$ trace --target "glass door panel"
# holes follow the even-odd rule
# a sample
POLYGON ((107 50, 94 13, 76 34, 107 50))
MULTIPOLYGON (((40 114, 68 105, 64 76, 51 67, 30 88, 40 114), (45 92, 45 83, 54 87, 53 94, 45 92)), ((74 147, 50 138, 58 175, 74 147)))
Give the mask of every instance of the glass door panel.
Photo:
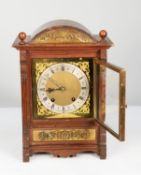
POLYGON ((96 61, 95 64, 98 65, 99 69, 99 94, 99 113, 98 117, 96 121, 119 140, 123 141, 125 137, 125 89, 125 73, 124 69, 121 68, 106 62, 96 61), (104 114, 104 118, 103 120, 103 116, 104 114), (102 98, 104 99, 100 99, 100 98, 102 98))

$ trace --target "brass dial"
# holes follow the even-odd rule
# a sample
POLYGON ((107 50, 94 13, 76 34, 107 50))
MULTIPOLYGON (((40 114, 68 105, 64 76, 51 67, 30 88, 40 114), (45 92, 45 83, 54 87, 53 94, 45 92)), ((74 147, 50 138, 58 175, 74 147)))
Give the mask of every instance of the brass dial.
POLYGON ((77 99, 80 93, 80 83, 78 79, 71 73, 64 71, 59 71, 61 72, 54 73, 51 78, 47 81, 46 88, 47 95, 51 101, 52 101, 56 104, 62 106, 70 105, 76 99, 77 99), (75 86, 72 86, 73 85, 75 86))
POLYGON ((71 64, 64 63, 60 63, 52 66, 46 69, 41 75, 38 82, 38 95, 40 100, 45 107, 50 110, 57 113, 63 113, 72 112, 76 110, 82 106, 85 102, 88 96, 89 90, 89 85, 88 80, 86 76, 83 71, 78 68, 78 67, 71 64))

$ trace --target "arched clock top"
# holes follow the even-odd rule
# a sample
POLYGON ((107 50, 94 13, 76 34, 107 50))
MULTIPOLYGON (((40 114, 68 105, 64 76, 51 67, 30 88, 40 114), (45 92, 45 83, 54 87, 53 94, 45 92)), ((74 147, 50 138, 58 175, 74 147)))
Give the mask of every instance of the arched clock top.
POLYGON ((31 37, 31 43, 96 43, 97 41, 90 32, 87 28, 80 24, 76 22, 69 20, 56 20, 45 24, 38 29, 31 37))
POLYGON ((16 40, 13 45, 13 47, 19 48, 30 47, 38 46, 42 47, 43 46, 44 47, 49 44, 81 44, 88 44, 94 46, 104 46, 108 48, 112 46, 113 43, 111 41, 107 36, 107 34, 106 30, 101 30, 99 33, 99 35, 94 35, 84 26, 77 22, 69 20, 54 20, 56 21, 52 21, 43 25, 37 30, 35 31, 33 35, 29 36, 28 34, 27 36, 25 32, 20 32, 16 40))

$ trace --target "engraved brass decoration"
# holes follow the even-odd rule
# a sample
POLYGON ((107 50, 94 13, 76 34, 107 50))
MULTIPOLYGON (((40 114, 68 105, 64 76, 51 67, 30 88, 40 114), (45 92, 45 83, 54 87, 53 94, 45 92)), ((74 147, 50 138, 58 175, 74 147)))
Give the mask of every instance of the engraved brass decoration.
MULTIPOLYGON (((46 108, 44 106, 39 99, 39 98, 36 92, 35 98, 36 102, 36 110, 38 118, 44 118, 44 119, 49 117, 50 118, 75 118, 82 117, 81 115, 85 116, 85 117, 89 116, 90 112, 90 95, 83 106, 77 110, 68 114, 58 114, 49 110, 46 108)), ((49 67, 53 65, 59 63, 56 61, 51 61, 44 59, 40 59, 41 60, 43 61, 38 61, 39 59, 37 59, 36 59, 33 64, 34 65, 35 77, 35 82, 34 86, 36 86, 39 78, 43 71, 49 67)), ((69 61, 69 64, 72 64, 79 67, 86 75, 89 81, 90 81, 90 68, 89 61, 84 61, 80 60, 82 61, 69 61)), ((59 62, 60 64, 60 61, 59 62)))
POLYGON ((58 28, 43 32, 35 37, 34 39, 33 37, 32 43, 94 43, 94 41, 92 37, 85 33, 76 29, 72 28, 65 27, 63 28, 58 28))
POLYGON ((32 137, 33 135, 33 141, 73 141, 77 140, 75 141, 82 140, 95 140, 96 138, 96 130, 94 129, 59 129, 57 130, 33 130, 32 137))

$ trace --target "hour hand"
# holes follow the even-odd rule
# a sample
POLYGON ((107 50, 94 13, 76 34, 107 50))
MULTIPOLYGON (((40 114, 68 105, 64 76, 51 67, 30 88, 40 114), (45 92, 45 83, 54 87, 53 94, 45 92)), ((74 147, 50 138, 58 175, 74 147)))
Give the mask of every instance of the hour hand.
POLYGON ((64 91, 65 89, 65 88, 61 86, 62 87, 54 88, 48 88, 46 91, 50 93, 58 90, 59 91, 64 91))

